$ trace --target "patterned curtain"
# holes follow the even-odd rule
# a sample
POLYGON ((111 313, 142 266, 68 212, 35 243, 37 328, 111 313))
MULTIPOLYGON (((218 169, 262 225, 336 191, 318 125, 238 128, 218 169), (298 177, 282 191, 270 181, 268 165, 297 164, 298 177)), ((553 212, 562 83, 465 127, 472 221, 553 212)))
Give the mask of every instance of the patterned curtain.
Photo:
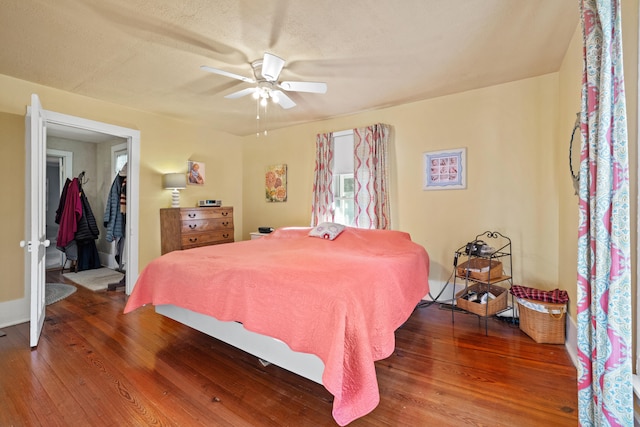
POLYGON ((383 124, 378 124, 368 127, 354 129, 354 182, 355 226, 360 228, 379 229, 390 229, 390 213, 388 197, 388 165, 387 161, 388 151, 388 141, 390 126, 383 124))
POLYGON ((333 182, 334 142, 333 133, 327 133, 325 134, 318 134, 316 138, 316 159, 314 173, 312 211, 311 226, 313 227, 322 222, 334 222, 332 180, 333 182))
POLYGON ((577 314, 578 326, 578 388, 579 420, 580 426, 633 426, 632 347, 632 327, 630 253, 628 143, 623 72, 620 2, 615 0, 581 0, 580 6, 584 46, 584 67, 582 93, 581 125, 582 141, 580 170, 579 209, 577 314))

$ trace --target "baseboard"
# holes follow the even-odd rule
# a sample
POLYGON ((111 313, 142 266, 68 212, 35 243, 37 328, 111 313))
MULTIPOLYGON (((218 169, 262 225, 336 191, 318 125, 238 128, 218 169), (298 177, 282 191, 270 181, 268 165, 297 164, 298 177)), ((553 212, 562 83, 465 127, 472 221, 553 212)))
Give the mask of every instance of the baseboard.
POLYGON ((434 301, 442 303, 451 303, 454 295, 461 290, 464 289, 464 285, 457 283, 454 291, 452 282, 448 282, 429 280, 430 289, 429 293, 422 298, 423 300, 428 301, 434 301))
POLYGON ((112 269, 117 270, 120 266, 116 263, 115 258, 111 253, 107 253, 100 251, 99 254, 99 258, 102 266, 112 269))
POLYGON ((574 365, 577 369, 578 365, 577 348, 577 326, 572 317, 567 315, 566 332, 565 347, 574 365))
POLYGON ((27 298, 20 298, 22 299, 13 300, 0 303, 0 328, 11 326, 30 321, 30 305, 27 298))

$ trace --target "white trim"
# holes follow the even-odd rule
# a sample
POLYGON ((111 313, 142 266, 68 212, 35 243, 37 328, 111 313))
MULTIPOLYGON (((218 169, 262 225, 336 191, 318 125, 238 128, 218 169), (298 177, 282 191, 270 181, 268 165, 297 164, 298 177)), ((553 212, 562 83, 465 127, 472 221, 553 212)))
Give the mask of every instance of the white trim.
POLYGON ((0 328, 11 326, 22 323, 30 322, 30 304, 29 306, 30 291, 26 296, 20 299, 13 300, 0 303, 0 328))
MULTIPOLYGON (((632 369, 635 374, 633 377, 633 386, 637 396, 640 397, 640 384, 638 384, 637 376, 640 375, 640 316, 637 315, 640 313, 640 293, 639 289, 640 277, 640 271, 636 270, 635 291, 636 297, 635 308, 634 312, 636 320, 634 350, 635 350, 636 360, 632 369)), ((635 222, 636 220, 636 265, 640 265, 640 201, 639 192, 640 176, 638 175, 636 183, 636 200, 637 208, 635 222)), ((637 87, 636 100, 636 128, 637 132, 635 144, 636 148, 640 146, 639 136, 640 124, 640 73, 637 73, 637 79, 636 83, 637 87)), ((636 66, 636 70, 640 70, 640 32, 637 31, 636 38, 638 52, 636 66)), ((640 165, 640 150, 637 150, 637 161, 640 165)), ((637 20, 640 16, 640 8, 638 13, 637 20)))
MULTIPOLYGON (((47 148, 46 152, 48 157, 49 156, 63 159, 64 170, 64 174, 65 174, 64 178, 72 179, 73 177, 72 173, 73 169, 73 153, 69 151, 65 151, 56 149, 51 149, 47 148)), ((64 184, 64 181, 60 183, 61 191, 64 184)))
POLYGON ((322 377, 324 370, 324 364, 320 358, 313 354, 294 351, 284 342, 278 339, 247 330, 239 322, 224 322, 203 314, 195 312, 173 305, 159 305, 155 307, 157 313, 170 318, 242 350, 259 358, 264 365, 271 363, 322 385, 322 377))
POLYGON ((579 363, 578 359, 577 350, 577 326, 574 320, 571 316, 566 316, 568 320, 566 324, 566 331, 565 348, 576 369, 577 369, 579 363))
POLYGON ((332 132, 333 138, 346 136, 350 135, 353 135, 353 129, 348 129, 346 130, 332 132))
POLYGON ((458 282, 455 291, 453 288, 453 282, 449 281, 445 282, 437 280, 433 280, 429 279, 429 293, 422 298, 423 300, 428 301, 434 301, 433 298, 436 298, 435 302, 441 303, 450 304, 452 301, 455 294, 460 291, 465 287, 458 282), (441 291, 442 293, 438 298, 441 291))
POLYGON ((129 214, 127 218, 125 250, 128 255, 125 293, 130 294, 132 291, 138 276, 138 251, 139 207, 140 131, 60 113, 45 110, 47 123, 55 124, 93 131, 125 139, 127 143, 128 154, 127 209, 129 214))

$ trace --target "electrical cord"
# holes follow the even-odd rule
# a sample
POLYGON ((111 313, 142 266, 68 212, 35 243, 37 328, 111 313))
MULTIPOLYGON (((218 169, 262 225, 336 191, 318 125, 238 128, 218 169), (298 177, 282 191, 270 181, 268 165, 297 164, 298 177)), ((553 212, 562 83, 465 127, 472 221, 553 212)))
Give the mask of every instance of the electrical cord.
POLYGON ((435 303, 442 303, 438 300, 442 294, 449 284, 452 278, 454 273, 452 271, 452 273, 449 277, 444 285, 441 289, 437 296, 434 298, 429 290, 428 296, 432 299, 429 301, 422 301, 415 307, 418 308, 423 308, 428 307, 434 304, 435 303))

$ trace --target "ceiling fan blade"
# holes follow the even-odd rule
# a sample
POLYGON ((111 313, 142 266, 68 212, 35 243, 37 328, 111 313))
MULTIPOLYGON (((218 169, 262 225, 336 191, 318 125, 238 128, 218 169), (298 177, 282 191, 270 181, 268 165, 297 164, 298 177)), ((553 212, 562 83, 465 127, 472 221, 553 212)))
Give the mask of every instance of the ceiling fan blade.
POLYGON ((261 74, 267 81, 274 82, 278 79, 278 77, 284 66, 285 60, 277 56, 267 52, 264 55, 261 74))
POLYGON ((283 89, 289 91, 303 92, 316 93, 320 93, 324 94, 327 90, 327 84, 322 82, 309 82, 289 81, 279 82, 278 86, 283 89))
POLYGON ((239 98, 248 95, 252 94, 258 89, 254 87, 251 88, 248 88, 226 95, 225 98, 232 99, 239 98))
POLYGON ((277 103, 284 109, 289 109, 297 105, 294 101, 281 91, 277 90, 276 90, 272 92, 272 98, 275 96, 277 99, 277 103))
POLYGON ((204 65, 203 64, 200 68, 205 71, 239 80, 249 83, 255 83, 255 80, 236 74, 215 68, 204 65))

